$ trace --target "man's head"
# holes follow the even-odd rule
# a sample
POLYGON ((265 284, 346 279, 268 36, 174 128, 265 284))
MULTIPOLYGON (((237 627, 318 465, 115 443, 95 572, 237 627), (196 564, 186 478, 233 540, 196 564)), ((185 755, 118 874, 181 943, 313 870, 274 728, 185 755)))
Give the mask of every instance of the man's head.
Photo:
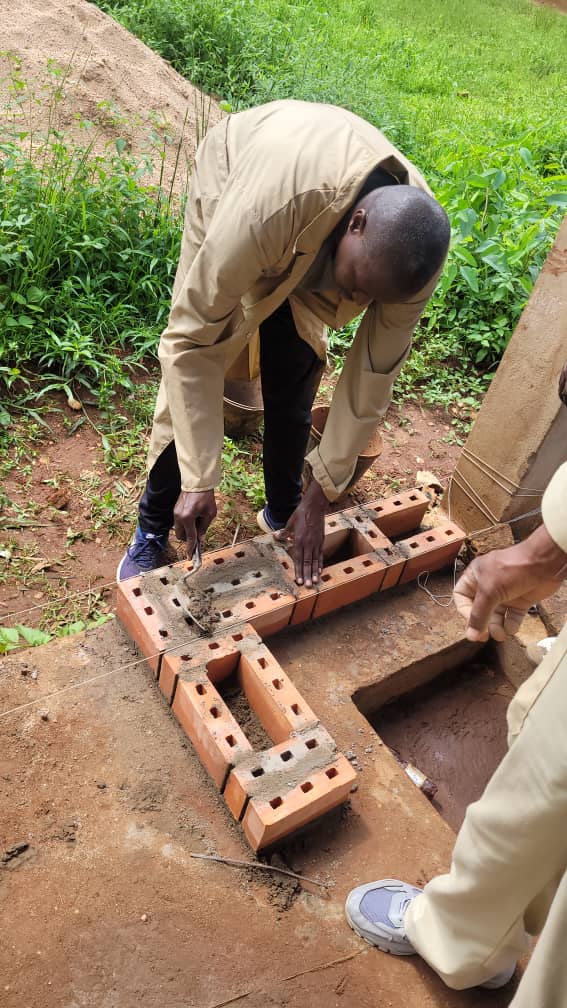
POLYGON ((402 302, 411 299, 429 282, 440 267, 447 253, 450 236, 450 226, 446 213, 437 201, 422 190, 411 186, 384 186, 372 191, 357 203, 347 216, 346 228, 337 242, 334 258, 334 274, 336 284, 344 297, 362 305, 374 300, 386 303, 402 302))

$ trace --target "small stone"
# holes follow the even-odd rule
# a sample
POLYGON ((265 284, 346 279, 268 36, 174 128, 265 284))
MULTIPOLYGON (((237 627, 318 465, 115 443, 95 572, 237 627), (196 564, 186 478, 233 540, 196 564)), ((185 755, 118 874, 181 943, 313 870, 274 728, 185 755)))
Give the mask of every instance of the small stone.
POLYGON ((353 794, 357 792, 358 790, 358 786, 357 784, 353 784, 350 790, 350 793, 353 794))
POLYGON ((345 754, 346 758, 351 762, 353 762, 357 760, 357 756, 355 752, 352 750, 348 750, 345 754))
POLYGON ((49 719, 49 711, 46 709, 42 709, 39 711, 39 715, 41 719, 41 720, 47 722, 49 719))
POLYGON ((373 752, 373 748, 371 744, 364 749, 364 753, 366 754, 370 754, 373 752))
POLYGON ((145 912, 143 915, 142 913, 140 920, 142 921, 140 922, 146 923, 148 920, 148 916, 145 912))
POLYGON ((37 671, 32 671, 30 675, 30 678, 35 681, 38 677, 38 675, 37 671))
POLYGON ((95 783, 97 784, 96 785, 99 790, 105 790, 107 785, 106 784, 105 782, 99 781, 95 783))

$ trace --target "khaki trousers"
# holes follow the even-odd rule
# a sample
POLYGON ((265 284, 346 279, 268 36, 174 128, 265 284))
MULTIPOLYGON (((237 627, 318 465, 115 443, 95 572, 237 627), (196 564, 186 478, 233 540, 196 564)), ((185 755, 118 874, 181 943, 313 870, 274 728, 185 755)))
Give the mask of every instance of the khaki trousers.
POLYGON ((567 625, 548 655, 518 691, 508 710, 509 752, 495 772, 480 800, 470 806, 456 841, 450 873, 433 879, 410 905, 404 921, 408 935, 415 949, 453 990, 476 986, 511 966, 528 947, 527 934, 541 935, 510 1008, 567 1008, 567 625))

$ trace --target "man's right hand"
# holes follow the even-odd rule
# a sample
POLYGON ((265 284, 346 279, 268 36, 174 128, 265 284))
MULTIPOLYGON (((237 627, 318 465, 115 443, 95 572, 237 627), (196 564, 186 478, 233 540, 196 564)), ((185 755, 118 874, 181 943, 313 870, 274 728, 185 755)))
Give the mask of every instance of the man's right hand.
POLYGON ((497 550, 475 559, 465 571, 455 586, 454 599, 457 610, 468 622, 466 637, 472 641, 486 641, 490 636, 500 642, 517 632, 528 608, 536 602, 553 594, 560 586, 567 575, 567 555, 556 545, 543 524, 523 542, 503 550, 497 550))
POLYGON ((217 508, 214 490, 190 492, 181 491, 174 509, 174 528, 175 534, 179 540, 186 542, 188 559, 192 557, 198 537, 201 542, 209 526, 216 516, 217 508))

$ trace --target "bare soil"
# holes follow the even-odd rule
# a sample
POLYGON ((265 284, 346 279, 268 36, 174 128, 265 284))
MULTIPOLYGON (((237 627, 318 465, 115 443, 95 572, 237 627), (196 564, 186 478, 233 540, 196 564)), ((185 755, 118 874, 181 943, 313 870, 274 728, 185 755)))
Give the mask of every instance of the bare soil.
MULTIPOLYGON (((270 639, 270 647, 341 749, 357 758, 358 786, 349 803, 309 833, 285 845, 277 862, 327 885, 327 890, 301 888, 293 881, 190 858, 193 852, 246 860, 252 858, 242 834, 169 711, 151 675, 115 621, 93 631, 3 659, 0 677, 1 750, 0 755, 0 1003, 7 1008, 213 1008, 236 999, 248 1008, 379 1008, 505 1008, 513 998, 514 985, 495 993, 449 991, 417 956, 410 961, 380 955, 354 936, 344 920, 343 901, 351 886, 376 878, 396 876, 421 885, 448 866, 454 836, 402 771, 350 698, 356 687, 406 667, 426 648, 442 652, 461 639, 462 626, 455 612, 440 610, 413 585, 382 598, 369 600, 317 623, 270 639), (86 685, 54 697, 56 691, 79 681, 86 685), (33 705, 8 716, 6 712, 25 702, 33 705)), ((435 579, 434 591, 447 592, 449 579, 435 579)))
POLYGON ((506 710, 516 690, 503 673, 487 663, 475 661, 438 679, 432 684, 385 707, 370 718, 371 723, 380 736, 401 760, 410 762, 425 774, 438 788, 433 804, 456 832, 460 828, 468 805, 479 799, 488 781, 506 753, 506 710))

